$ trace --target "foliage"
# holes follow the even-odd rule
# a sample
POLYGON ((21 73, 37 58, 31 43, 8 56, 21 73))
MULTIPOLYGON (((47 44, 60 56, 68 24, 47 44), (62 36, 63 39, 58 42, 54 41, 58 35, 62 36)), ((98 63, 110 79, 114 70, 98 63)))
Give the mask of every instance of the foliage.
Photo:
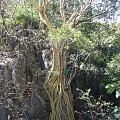
POLYGON ((74 38, 73 42, 75 42, 75 43, 78 47, 76 48, 83 50, 87 50, 85 51, 89 50, 89 51, 93 49, 93 42, 80 31, 75 31, 74 34, 74 38))
POLYGON ((83 34, 82 33, 82 32, 76 29, 69 29, 69 27, 67 26, 62 26, 64 27, 56 28, 58 29, 54 31, 49 33, 49 37, 54 40, 68 40, 66 41, 70 40, 74 43, 75 47, 76 50, 76 46, 78 50, 80 47, 81 51, 82 49, 86 49, 87 50, 88 49, 89 51, 91 47, 92 49, 93 45, 92 40, 91 42, 89 38, 88 38, 83 34))
POLYGON ((67 40, 71 38, 72 36, 72 31, 70 30, 69 29, 67 26, 63 26, 63 27, 58 28, 54 31, 49 33, 50 38, 54 40, 67 40))
POLYGON ((116 98, 120 97, 119 96, 120 82, 120 69, 119 71, 120 65, 120 33, 119 28, 120 26, 116 24, 117 25, 113 24, 110 25, 108 24, 95 23, 90 26, 96 25, 95 26, 91 31, 91 28, 87 30, 90 31, 90 33, 89 35, 85 33, 84 32, 85 28, 83 28, 82 32, 77 32, 75 33, 77 37, 76 36, 76 41, 71 44, 70 47, 73 51, 77 51, 79 53, 83 51, 87 51, 90 55, 92 64, 96 66, 99 71, 101 71, 100 80, 99 80, 101 85, 107 88, 109 93, 111 93, 114 91, 116 91, 116 98), (84 42, 81 41, 83 40, 84 42), (86 36, 88 37, 85 37, 86 36))
POLYGON ((108 92, 113 92, 114 90, 118 90, 118 94, 119 93, 120 87, 120 54, 116 55, 115 55, 112 59, 107 65, 106 73, 109 77, 110 78, 110 82, 106 87, 108 90, 108 92))
POLYGON ((113 113, 118 120, 120 119, 120 107, 115 106, 114 109, 113 113))
POLYGON ((23 26, 25 27, 25 28, 31 25, 32 26, 34 27, 32 28, 38 28, 39 26, 39 16, 35 9, 33 9, 35 8, 29 5, 23 4, 17 6, 15 16, 14 15, 15 23, 23 26))
POLYGON ((105 101, 102 100, 101 97, 96 100, 91 94, 90 96, 90 89, 85 92, 81 90, 77 89, 77 90, 79 94, 79 98, 78 98, 81 103, 83 103, 78 107, 80 108, 79 115, 85 119, 85 115, 87 119, 96 120, 101 120, 110 118, 113 119, 114 117, 114 115, 112 115, 111 103, 109 103, 105 101), (85 108, 85 112, 83 108, 83 106, 85 108))

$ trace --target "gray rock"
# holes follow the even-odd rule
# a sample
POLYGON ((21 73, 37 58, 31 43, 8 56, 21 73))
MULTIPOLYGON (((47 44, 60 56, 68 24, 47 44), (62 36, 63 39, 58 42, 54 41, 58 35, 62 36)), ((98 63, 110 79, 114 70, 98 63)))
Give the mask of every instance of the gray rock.
POLYGON ((7 108, 2 105, 0 105, 0 120, 8 120, 8 112, 7 108))

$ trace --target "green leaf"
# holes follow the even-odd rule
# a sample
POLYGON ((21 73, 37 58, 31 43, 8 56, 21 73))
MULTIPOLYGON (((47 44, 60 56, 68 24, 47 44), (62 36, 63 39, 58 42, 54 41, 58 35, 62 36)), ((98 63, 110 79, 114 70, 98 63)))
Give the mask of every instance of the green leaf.
POLYGON ((120 89, 116 91, 116 98, 120 97, 120 89))

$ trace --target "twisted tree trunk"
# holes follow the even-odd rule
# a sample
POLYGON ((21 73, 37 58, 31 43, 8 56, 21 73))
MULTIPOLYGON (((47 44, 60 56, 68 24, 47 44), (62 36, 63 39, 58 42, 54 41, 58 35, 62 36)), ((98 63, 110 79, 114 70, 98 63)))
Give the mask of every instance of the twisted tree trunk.
MULTIPOLYGON (((53 65, 51 70, 45 82, 45 89, 49 96, 52 111, 51 114, 50 119, 53 120, 74 120, 74 113, 72 103, 72 96, 70 86, 69 86, 67 91, 65 90, 66 88, 65 82, 66 84, 66 82, 64 73, 66 65, 66 59, 65 54, 66 56, 66 50, 64 49, 66 42, 66 40, 54 40, 53 43, 53 65)), ((56 32, 58 32, 59 33, 53 24, 52 24, 47 16, 46 11, 47 4, 49 1, 47 0, 43 1, 39 1, 39 5, 36 5, 35 1, 34 0, 30 0, 31 2, 39 12, 40 20, 47 25, 47 26, 49 30, 53 35, 55 38, 54 33, 56 36, 56 32)), ((64 9, 65 2, 64 0, 62 1, 60 0, 60 11, 62 18, 63 24, 62 22, 63 28, 65 25, 65 13, 63 7, 64 9)), ((63 33, 63 36, 68 33, 66 29, 65 29, 63 33)), ((58 35, 58 37, 62 38, 61 34, 61 32, 59 37, 58 35)))
POLYGON ((49 74, 45 83, 45 88, 47 93, 48 93, 51 105, 52 112, 51 113, 50 119, 53 120, 74 120, 74 113, 72 103, 72 97, 70 85, 67 91, 66 90, 66 86, 65 84, 66 82, 64 73, 66 65, 66 50, 64 49, 66 42, 67 41, 54 41, 53 44, 53 65, 51 70, 49 74))

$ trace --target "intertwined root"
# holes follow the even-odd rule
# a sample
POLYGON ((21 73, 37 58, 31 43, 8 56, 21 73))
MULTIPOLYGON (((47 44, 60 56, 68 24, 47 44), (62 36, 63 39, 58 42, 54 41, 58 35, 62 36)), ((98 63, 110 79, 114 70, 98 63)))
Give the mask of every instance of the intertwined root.
MULTIPOLYGON (((56 81, 53 80, 55 80, 55 76, 54 78, 53 76, 54 79, 51 79, 48 81, 46 81, 45 86, 46 91, 49 96, 50 101, 51 105, 52 112, 50 116, 50 119, 53 120, 74 120, 74 115, 72 103, 72 96, 71 91, 69 88, 66 92, 65 90, 65 86, 61 83, 60 84, 59 79, 56 79, 56 81)), ((57 77, 59 78, 60 77, 56 76, 57 77)))
POLYGON ((74 114, 72 102, 72 95, 70 87, 66 90, 66 87, 65 82, 66 84, 64 73, 65 61, 66 63, 65 56, 65 52, 62 46, 62 50, 60 46, 57 47, 59 48, 53 48, 53 66, 50 73, 49 73, 48 77, 45 82, 44 86, 47 93, 49 97, 52 111, 50 115, 50 120, 75 120, 74 118, 74 114))

